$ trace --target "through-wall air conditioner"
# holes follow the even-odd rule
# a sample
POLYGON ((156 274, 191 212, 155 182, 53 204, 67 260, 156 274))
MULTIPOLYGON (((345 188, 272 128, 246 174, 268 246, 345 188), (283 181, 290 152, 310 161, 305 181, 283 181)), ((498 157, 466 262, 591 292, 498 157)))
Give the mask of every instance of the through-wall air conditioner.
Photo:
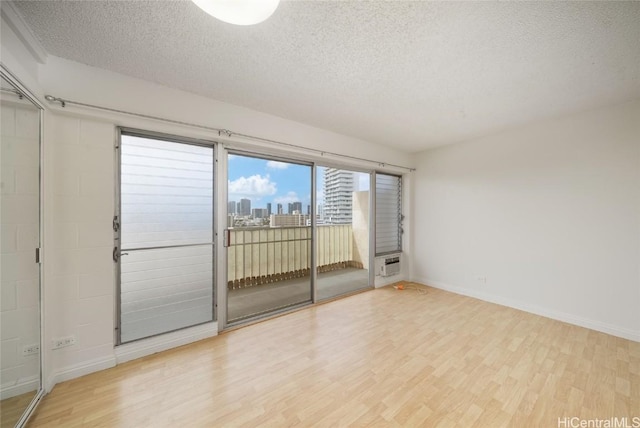
POLYGON ((381 276, 386 277, 398 274, 400 273, 400 256, 396 256, 392 257, 384 258, 384 262, 381 267, 381 276))

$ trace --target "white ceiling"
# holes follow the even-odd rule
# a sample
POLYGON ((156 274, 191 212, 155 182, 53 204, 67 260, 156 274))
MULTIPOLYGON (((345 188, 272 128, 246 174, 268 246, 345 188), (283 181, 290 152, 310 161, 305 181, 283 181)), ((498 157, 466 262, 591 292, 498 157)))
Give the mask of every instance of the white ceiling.
POLYGON ((23 1, 15 3, 23 17, 50 54, 217 99, 411 152, 494 133, 516 125, 640 97, 640 2, 435 2, 413 1, 284 1, 268 21, 252 27, 233 26, 213 19, 189 1, 23 1))

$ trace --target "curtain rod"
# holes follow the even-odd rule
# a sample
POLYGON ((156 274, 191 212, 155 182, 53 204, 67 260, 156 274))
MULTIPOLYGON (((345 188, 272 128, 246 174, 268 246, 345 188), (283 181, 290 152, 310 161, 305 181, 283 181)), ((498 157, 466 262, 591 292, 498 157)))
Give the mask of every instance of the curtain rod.
POLYGON ((256 141, 309 151, 319 154, 322 156, 327 155, 366 162, 378 165, 380 167, 393 167, 403 169, 412 172, 416 169, 400 165, 352 156, 333 152, 315 149, 284 142, 250 135, 236 132, 226 129, 217 128, 186 122, 180 121, 149 115, 95 105, 64 99, 50 95, 45 95, 45 99, 51 103, 58 102, 64 109, 67 104, 85 107, 133 116, 185 126, 197 128, 210 131, 217 132, 219 136, 223 135, 230 138, 235 136, 256 141))
POLYGON ((18 90, 13 88, 8 88, 2 87, 0 90, 1 92, 10 93, 11 93, 18 96, 21 99, 25 98, 21 91, 18 90))

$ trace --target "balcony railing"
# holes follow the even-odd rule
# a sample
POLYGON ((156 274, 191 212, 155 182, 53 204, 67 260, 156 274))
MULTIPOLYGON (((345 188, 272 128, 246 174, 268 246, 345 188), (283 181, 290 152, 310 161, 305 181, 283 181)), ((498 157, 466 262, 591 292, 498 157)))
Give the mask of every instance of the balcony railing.
MULTIPOLYGON (((230 245, 228 249, 228 289, 235 289, 256 286, 310 275, 312 234, 311 227, 251 227, 230 229, 230 245)), ((351 224, 340 224, 336 225, 318 225, 317 230, 317 241, 316 252, 318 272, 324 272, 352 267, 362 269, 363 262, 358 250, 351 224)))

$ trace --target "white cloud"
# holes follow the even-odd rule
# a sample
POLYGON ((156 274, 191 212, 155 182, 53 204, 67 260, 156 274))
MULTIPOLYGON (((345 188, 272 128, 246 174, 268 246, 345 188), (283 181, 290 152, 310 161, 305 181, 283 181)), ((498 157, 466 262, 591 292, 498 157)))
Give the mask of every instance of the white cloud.
POLYGON ((270 169, 277 169, 282 170, 287 169, 289 165, 288 163, 271 160, 267 162, 266 167, 270 169))
POLYGON ((290 191, 284 196, 276 197, 274 200, 275 203, 286 204, 296 202, 301 202, 301 201, 296 192, 290 191))
POLYGON ((261 197, 274 195, 277 191, 277 187, 276 183, 271 181, 269 176, 267 175, 263 177, 259 174, 248 177, 239 177, 238 179, 228 182, 229 199, 232 200, 244 197, 247 198, 260 199, 261 197))

